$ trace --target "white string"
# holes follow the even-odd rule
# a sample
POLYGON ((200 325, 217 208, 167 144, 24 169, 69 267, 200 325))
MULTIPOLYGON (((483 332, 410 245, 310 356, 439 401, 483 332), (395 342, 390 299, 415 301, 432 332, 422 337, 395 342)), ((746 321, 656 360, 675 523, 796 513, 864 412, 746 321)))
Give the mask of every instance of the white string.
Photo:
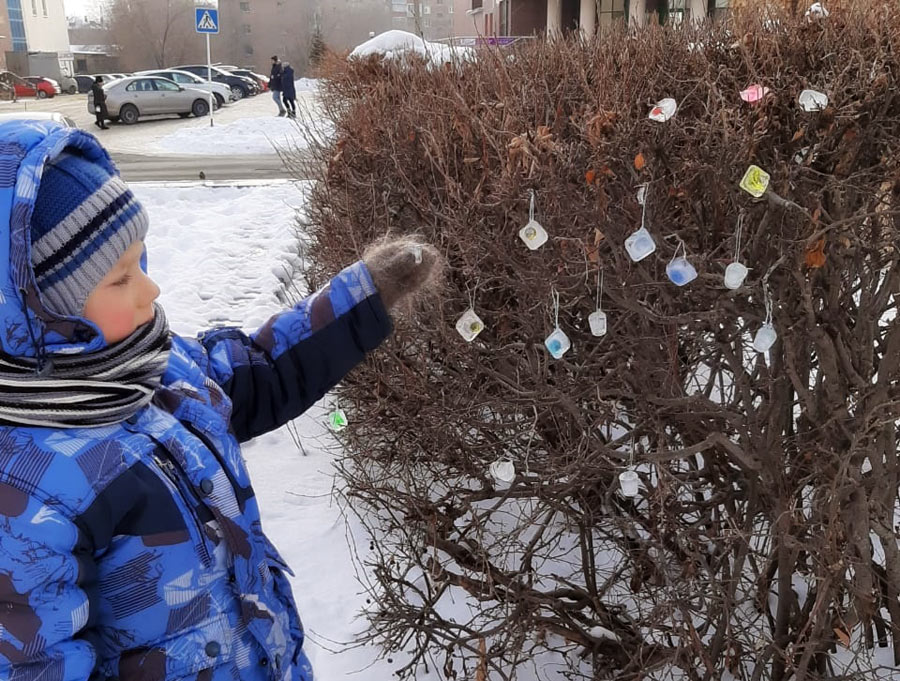
POLYGON ((596 302, 596 309, 601 311, 601 302, 603 286, 603 269, 599 267, 597 276, 598 280, 596 302))
POLYGON ((533 221, 535 214, 535 193, 533 189, 529 189, 530 194, 529 217, 529 221, 533 221))
POLYGON ((634 467, 635 442, 634 441, 635 437, 634 430, 632 430, 631 446, 629 458, 629 467, 634 467))
POLYGON ((642 204, 642 210, 641 227, 645 229, 646 218, 646 214, 648 199, 649 189, 645 194, 643 203, 642 204))
POLYGON ((773 311, 773 306, 767 281, 763 281, 764 300, 766 312, 765 324, 771 324, 773 311))
POLYGON ((470 309, 475 310, 475 302, 476 294, 480 281, 476 279, 474 287, 469 291, 467 285, 467 292, 468 300, 470 304, 470 309))
POLYGON ((739 215, 737 228, 736 231, 736 240, 734 260, 735 262, 739 261, 740 257, 740 252, 742 235, 744 216, 743 210, 739 215))
POLYGON ((553 316, 554 322, 554 328, 559 328, 559 316, 560 298, 559 294, 554 287, 551 292, 552 301, 554 310, 553 316))
POLYGON ((670 261, 670 264, 676 260, 679 250, 683 249, 686 257, 686 248, 684 242, 679 238, 676 248, 670 261))

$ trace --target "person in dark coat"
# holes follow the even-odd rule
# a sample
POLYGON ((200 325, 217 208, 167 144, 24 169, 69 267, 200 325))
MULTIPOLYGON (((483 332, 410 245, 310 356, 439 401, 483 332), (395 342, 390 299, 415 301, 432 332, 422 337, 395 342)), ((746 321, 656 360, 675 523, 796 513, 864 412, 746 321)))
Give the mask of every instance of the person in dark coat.
POLYGON ((272 56, 272 64, 268 86, 274 100, 278 107, 278 116, 281 117, 285 116, 286 112, 281 100, 282 95, 281 91, 282 87, 282 65, 277 56, 272 56))
POLYGON ((109 129, 105 122, 109 117, 106 101, 106 96, 103 90, 103 80, 101 76, 96 76, 91 87, 91 91, 93 98, 93 105, 96 118, 95 125, 102 129, 109 129))
POLYGON ((294 79, 294 71, 288 62, 285 62, 283 66, 281 83, 283 100, 286 108, 288 117, 292 118, 296 118, 296 93, 294 79))

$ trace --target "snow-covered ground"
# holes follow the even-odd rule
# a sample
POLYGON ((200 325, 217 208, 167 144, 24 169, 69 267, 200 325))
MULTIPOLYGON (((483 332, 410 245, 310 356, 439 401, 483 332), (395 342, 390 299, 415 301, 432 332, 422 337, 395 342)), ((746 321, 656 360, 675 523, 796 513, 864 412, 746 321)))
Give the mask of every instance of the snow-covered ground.
POLYGON ((389 58, 401 58, 406 55, 415 54, 425 58, 435 65, 454 62, 454 60, 474 58, 474 51, 468 48, 427 41, 412 33, 396 29, 384 32, 357 46, 350 54, 350 58, 365 58, 372 55, 379 55, 389 58))
MULTIPOLYGON (((299 263, 294 234, 295 211, 303 205, 306 187, 298 183, 266 183, 255 186, 231 187, 131 184, 133 190, 149 211, 151 226, 147 241, 150 272, 162 289, 161 299, 174 331, 191 336, 215 323, 232 323, 252 329, 281 307, 276 294, 285 271, 299 263)), ((379 658, 375 647, 345 648, 364 627, 364 621, 356 616, 366 604, 354 556, 364 557, 368 551, 368 538, 352 516, 346 518, 331 495, 335 481, 332 457, 336 442, 324 425, 328 405, 319 404, 293 423, 305 451, 298 449, 286 427, 244 444, 244 452, 262 511, 264 528, 297 574, 291 581, 307 633, 306 649, 319 681, 338 681, 342 679, 389 679, 395 666, 379 658)))

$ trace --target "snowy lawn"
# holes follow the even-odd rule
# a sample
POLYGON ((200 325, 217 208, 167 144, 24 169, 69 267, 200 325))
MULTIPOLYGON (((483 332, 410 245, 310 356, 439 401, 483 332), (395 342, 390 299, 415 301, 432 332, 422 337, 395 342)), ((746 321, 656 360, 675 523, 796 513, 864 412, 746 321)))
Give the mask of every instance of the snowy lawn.
MULTIPOLYGON (((150 272, 162 290, 161 300, 174 331, 190 336, 216 323, 235 324, 253 329, 282 307, 276 294, 285 271, 300 263, 294 233, 295 212, 303 203, 307 187, 296 183, 268 184, 248 187, 175 186, 135 183, 130 186, 149 211, 151 227, 147 242, 150 272)), ((319 681, 346 679, 389 679, 395 666, 377 658, 378 652, 373 646, 341 650, 364 627, 364 621, 355 617, 366 604, 353 556, 364 558, 368 550, 368 539, 352 517, 346 519, 331 495, 335 482, 331 451, 336 442, 324 426, 328 406, 319 404, 293 423, 304 452, 296 446, 287 426, 244 445, 244 453, 259 501, 265 530, 297 574, 291 581, 308 637, 305 646, 319 681)))

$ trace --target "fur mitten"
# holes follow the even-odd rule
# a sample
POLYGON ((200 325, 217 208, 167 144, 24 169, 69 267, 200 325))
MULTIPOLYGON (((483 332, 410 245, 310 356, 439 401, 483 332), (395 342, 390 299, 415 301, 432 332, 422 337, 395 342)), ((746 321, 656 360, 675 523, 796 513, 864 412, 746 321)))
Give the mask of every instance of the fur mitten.
POLYGON ((436 248, 412 237, 403 237, 396 239, 387 240, 371 245, 363 255, 363 260, 368 269, 386 307, 390 308, 409 295, 434 288, 440 279, 443 268, 443 258, 436 248))

